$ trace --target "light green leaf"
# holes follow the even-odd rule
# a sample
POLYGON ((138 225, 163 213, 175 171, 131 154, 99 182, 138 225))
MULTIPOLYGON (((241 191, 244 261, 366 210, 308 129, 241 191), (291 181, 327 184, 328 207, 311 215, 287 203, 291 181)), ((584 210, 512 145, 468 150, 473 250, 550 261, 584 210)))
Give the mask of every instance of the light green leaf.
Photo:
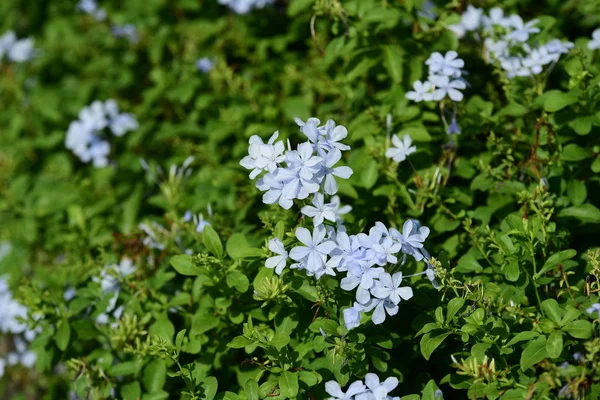
POLYGON ((208 251, 218 258, 222 258, 223 254, 223 247, 218 235, 214 229, 210 225, 206 225, 203 230, 202 235, 204 244, 208 251))

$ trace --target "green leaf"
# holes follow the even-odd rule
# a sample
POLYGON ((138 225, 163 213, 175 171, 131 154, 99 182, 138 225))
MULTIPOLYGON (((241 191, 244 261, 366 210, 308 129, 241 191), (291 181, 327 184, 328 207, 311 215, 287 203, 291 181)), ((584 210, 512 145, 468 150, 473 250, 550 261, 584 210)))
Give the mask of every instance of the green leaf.
POLYGON ((212 376, 210 376, 203 379, 202 382, 201 386, 204 390, 204 396, 203 400, 213 400, 215 397, 217 392, 218 386, 218 382, 216 378, 212 376))
POLYGON ((71 329, 68 321, 61 321, 59 324, 54 338, 58 348, 62 351, 65 351, 70 341, 71 329))
POLYGON ((461 257, 458 261, 456 269, 459 272, 476 272, 476 273, 480 272, 484 269, 471 253, 467 253, 461 257))
POLYGON ((571 217, 577 219, 582 222, 587 223, 600 223, 600 210, 592 204, 587 203, 580 205, 571 207, 561 210, 558 214, 559 217, 571 217))
POLYGON ((522 371, 524 371, 543 360, 548 356, 546 349, 546 337, 542 335, 535 340, 526 345, 521 355, 520 362, 520 366, 522 371))
POLYGON ((546 261, 543 266, 533 278, 538 278, 547 272, 555 268, 559 264, 567 260, 573 258, 577 254, 576 250, 568 249, 569 250, 564 250, 554 254, 549 257, 546 261))
POLYGON ((166 381, 167 373, 167 369, 163 360, 158 359, 154 359, 145 366, 142 379, 144 386, 145 390, 149 393, 153 393, 162 391, 166 381))
POLYGON ((226 282, 228 286, 232 288, 236 288, 241 294, 247 291, 249 286, 249 280, 245 275, 238 271, 229 271, 226 276, 226 282))
POLYGON ((570 335, 575 338, 582 339, 589 339, 592 335, 592 331, 593 325, 589 321, 581 320, 576 320, 569 323, 561 329, 566 332, 570 335))
POLYGON ((425 359, 428 360, 433 352, 451 333, 445 333, 437 335, 433 332, 430 332, 423 335, 420 342, 420 346, 421 352, 425 359))
MULTIPOLYGON (((436 391, 439 389, 434 380, 430 380, 425 387, 423 391, 423 396, 422 394, 421 400, 440 400, 440 397, 436 396, 436 391)), ((403 400, 407 397, 402 397, 403 400)))
POLYGON ((298 378, 298 374, 294 372, 287 371, 283 371, 279 379, 280 392, 282 396, 292 399, 298 395, 299 387, 298 378))
POLYGON ((215 231, 210 225, 206 225, 203 230, 202 235, 204 244, 208 251, 218 258, 222 258, 223 254, 223 247, 218 235, 215 231))
POLYGON ((247 400, 259 400, 259 388, 258 384, 255 380, 251 379, 246 382, 246 383, 244 387, 247 400))
POLYGON ((592 156, 592 152, 591 149, 587 149, 580 146, 574 143, 571 143, 566 145, 563 149, 561 153, 561 158, 566 161, 581 161, 592 156))
POLYGON ((552 90, 545 93, 544 109, 549 112, 555 112, 560 110, 569 105, 578 102, 578 96, 569 93, 565 93, 558 90, 552 90))
POLYGON ((260 249, 250 247, 244 235, 240 233, 234 233, 229 239, 226 244, 226 249, 227 253, 232 259, 237 260, 245 259, 250 258, 256 258, 264 256, 264 251, 260 249))
POLYGON ((176 349, 177 351, 181 350, 182 345, 185 337, 186 331, 186 329, 184 329, 177 333, 175 343, 176 349))
POLYGON ((241 348, 254 344, 254 341, 251 340, 243 336, 237 336, 227 344, 228 347, 233 348, 241 348))
POLYGON ((169 343, 172 343, 173 337, 175 333, 175 328, 173 324, 166 315, 158 317, 154 323, 149 327, 149 336, 158 336, 169 343))
POLYGON ((541 307, 547 317, 558 325, 560 325, 562 319, 563 311, 556 300, 552 299, 547 299, 542 302, 541 307))
POLYGON ((509 263, 505 265, 504 266, 504 273, 507 280, 511 282, 517 282, 520 276, 520 270, 519 263, 517 259, 511 259, 509 263))
POLYGON ((510 341, 503 346, 505 347, 509 347, 517 343, 522 341, 526 341, 530 340, 539 336, 539 333, 534 331, 526 331, 516 334, 510 341))
POLYGON ((133 361, 127 361, 112 365, 107 371, 108 375, 115 377, 120 376, 130 375, 136 373, 138 369, 137 363, 133 361))
POLYGON ((191 256, 187 255, 177 255, 170 258, 170 263, 177 272, 182 275, 187 276, 195 276, 199 275, 202 270, 193 264, 191 256))
POLYGON ((140 398, 141 394, 141 390, 140 386, 138 382, 130 382, 132 383, 125 384, 121 389, 121 395, 124 400, 137 400, 140 398))
POLYGON ((567 185, 567 195, 573 204, 573 205, 578 206, 584 203, 586 199, 587 195, 587 191, 585 183, 579 180, 571 179, 567 185))
POLYGON ((556 330, 551 333, 546 343, 546 350, 550 358, 558 358, 562 352, 563 346, 562 332, 556 330))
POLYGON ((403 54, 399 46, 391 45, 383 46, 383 55, 384 65, 392 81, 397 84, 402 82, 403 70, 403 54))

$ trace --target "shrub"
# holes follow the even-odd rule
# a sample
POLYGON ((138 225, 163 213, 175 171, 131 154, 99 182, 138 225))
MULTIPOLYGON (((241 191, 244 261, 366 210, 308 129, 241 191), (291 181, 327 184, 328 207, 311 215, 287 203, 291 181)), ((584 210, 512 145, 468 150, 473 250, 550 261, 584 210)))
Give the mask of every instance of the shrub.
POLYGON ((133 399, 376 399, 597 399, 600 395, 599 351, 600 229, 600 148, 599 5, 594 2, 477 2, 340 0, 182 0, 39 2, 8 0, 0 4, 0 223, 0 395, 16 399, 112 398, 133 399))

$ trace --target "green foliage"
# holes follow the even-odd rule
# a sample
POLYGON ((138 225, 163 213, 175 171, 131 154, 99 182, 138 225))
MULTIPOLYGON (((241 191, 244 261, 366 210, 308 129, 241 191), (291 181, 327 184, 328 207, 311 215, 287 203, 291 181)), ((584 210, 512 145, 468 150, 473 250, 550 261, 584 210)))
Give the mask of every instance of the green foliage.
MULTIPOLYGON (((539 18, 543 41, 556 37, 572 39, 577 45, 551 69, 534 78, 509 80, 497 66, 483 62, 479 44, 460 41, 448 29, 464 9, 462 2, 435 1, 436 21, 420 13, 425 1, 335 0, 281 0, 245 15, 236 15, 215 1, 128 0, 99 2, 110 16, 103 22, 75 10, 75 2, 7 0, 0 3, 0 35, 13 28, 19 37, 33 36, 38 53, 32 62, 17 64, 0 61, 0 276, 8 277, 13 297, 28 308, 27 325, 37 333, 30 347, 37 357, 34 368, 9 365, 0 381, 0 398, 64 399, 69 392, 88 399, 196 400, 325 399, 325 382, 335 380, 343 387, 371 372, 401 381, 394 395, 407 399, 435 400, 441 398, 502 399, 600 398, 600 309, 594 309, 600 289, 600 79, 599 54, 585 48, 586 39, 600 23, 600 7, 596 1, 497 1, 473 3, 539 18), (296 226, 311 227, 297 205, 289 210, 261 203, 262 195, 238 162, 247 154, 249 136, 258 135, 266 140, 276 129, 293 143, 301 139, 292 117, 332 119, 349 129, 343 162, 355 173, 338 187, 342 202, 354 208, 344 219, 351 232, 364 232, 377 221, 399 229, 409 217, 432 229, 426 243, 440 288, 436 291, 425 277, 406 277, 416 295, 400 304, 399 314, 376 326, 365 314, 358 328, 346 330, 342 312, 353 305, 354 295, 339 288, 342 276, 309 277, 302 271, 288 269, 280 276, 265 267, 269 239, 277 237, 291 247, 296 226), (82 162, 64 146, 66 130, 85 105, 112 98, 139 121, 139 128, 111 142, 110 167, 98 168, 82 162), (461 103, 408 102, 404 94, 425 75, 424 62, 432 52, 456 49, 465 61, 470 85, 461 103), (411 136, 418 150, 400 165, 385 156, 392 134, 411 136), (111 24, 135 24, 140 38, 136 44, 111 35, 111 24), (463 133, 449 141, 444 120, 453 106, 463 133), (203 56, 215 62, 206 75, 196 70, 195 61, 203 56), (115 267, 127 259, 135 271, 121 276, 115 267), (120 289, 108 293, 102 283, 108 275, 120 289), (188 174, 182 164, 193 155, 188 174)), ((0 359, 14 350, 13 335, 0 333, 0 359)), ((422 273, 427 266, 410 259, 401 267, 405 275, 422 273)))

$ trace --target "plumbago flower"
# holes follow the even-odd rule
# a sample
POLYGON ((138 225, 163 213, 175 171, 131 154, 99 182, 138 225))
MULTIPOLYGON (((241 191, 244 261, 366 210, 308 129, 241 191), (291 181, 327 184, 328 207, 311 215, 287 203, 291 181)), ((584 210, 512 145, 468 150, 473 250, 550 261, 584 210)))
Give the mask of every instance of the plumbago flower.
MULTIPOLYGON (((462 77, 463 73, 464 61, 458 57, 458 53, 454 51, 449 51, 444 54, 437 52, 432 53, 425 63, 429 68, 427 80, 423 82, 418 80, 413 83, 414 90, 406 92, 406 98, 415 102, 428 101, 442 101, 447 97, 454 102, 459 102, 463 100, 464 96, 461 90, 465 89, 467 85, 466 81, 462 77)), ((400 162, 404 160, 408 154, 404 151, 404 147, 409 148, 410 142, 402 146, 397 143, 394 143, 400 150, 395 161, 400 162)), ((401 142, 397 138, 396 141, 401 142)))
POLYGON ((233 10, 236 14, 246 14, 250 12, 254 8, 262 8, 269 4, 273 4, 275 0, 217 0, 221 4, 226 5, 233 10))
POLYGON ((28 309, 14 298, 8 284, 7 276, 0 276, 0 333, 12 335, 14 350, 9 352, 6 359, 0 357, 0 378, 3 376, 5 367, 10 366, 21 365, 27 368, 32 368, 36 360, 36 354, 28 349, 28 344, 34 340, 39 332, 38 330, 30 330, 23 321, 28 319, 28 309))
POLYGON ((399 397, 392 397, 388 394, 398 386, 398 379, 394 377, 388 377, 385 381, 381 382, 379 377, 373 373, 366 374, 364 384, 361 380, 351 383, 345 393, 336 381, 328 381, 325 386, 326 392, 333 397, 329 397, 328 400, 399 400, 399 397))
POLYGON ((395 133, 391 139, 392 143, 395 147, 390 148, 386 152, 386 157, 390 158, 399 163, 407 159, 408 155, 416 152, 416 147, 411 145, 412 141, 409 135, 405 135, 401 141, 395 133))
POLYGON ((600 28, 597 29, 592 32, 592 38, 587 44, 588 49, 593 50, 595 50, 600 49, 600 28))
POLYGON ((540 45, 537 35, 541 30, 537 27, 538 19, 525 22, 519 15, 513 15, 505 16, 504 11, 497 7, 491 9, 486 16, 483 11, 470 5, 462 15, 460 23, 449 27, 460 39, 471 31, 479 41, 483 40, 485 59, 497 65, 506 72, 507 78, 512 79, 516 77, 527 77, 540 74, 546 66, 557 62, 561 54, 565 54, 574 47, 573 43, 553 39, 544 44, 540 45))
MULTIPOLYGON (((251 178, 264 174, 255 185, 264 192, 263 202, 267 204, 278 203, 283 209, 290 209, 296 200, 308 199, 312 194, 312 201, 301 208, 301 213, 312 221, 312 232, 304 227, 296 227, 295 234, 298 243, 288 252, 279 238, 269 239, 268 248, 274 254, 266 260, 266 268, 272 268, 280 276, 286 268, 288 258, 294 260, 289 269, 302 270, 319 280, 325 275, 335 276, 339 273, 345 274, 340 281, 340 289, 355 292, 356 301, 353 306, 342 311, 342 317, 346 329, 353 329, 360 326, 361 315, 372 311, 371 320, 376 324, 383 323, 387 315, 398 314, 400 300, 409 300, 413 293, 410 287, 400 286, 404 275, 397 270, 400 253, 403 261, 408 256, 426 263, 425 271, 410 276, 425 275, 436 287, 434 270, 429 263, 430 257, 423 244, 429 234, 429 229, 412 220, 407 220, 402 227, 402 232, 378 222, 367 233, 349 234, 340 216, 352 210, 350 206, 341 206, 339 197, 334 196, 327 202, 327 196, 337 193, 337 185, 328 180, 350 177, 352 170, 348 167, 336 166, 341 159, 342 152, 350 148, 341 142, 347 135, 347 130, 331 121, 322 126, 317 118, 310 118, 306 122, 296 119, 301 131, 308 140, 298 146, 297 150, 285 149, 276 132, 266 144, 256 136, 250 137, 249 154, 239 163, 251 172, 251 178)), ((387 156, 401 161, 415 151, 408 136, 402 141, 394 135, 395 148, 388 150, 387 156)))
POLYGON ((65 146, 78 156, 82 162, 87 163, 91 161, 97 169, 108 165, 108 156, 110 152, 110 144, 102 133, 107 127, 114 136, 119 137, 130 131, 137 129, 138 125, 137 121, 132 114, 124 113, 120 113, 116 102, 112 99, 105 102, 95 101, 89 106, 82 109, 79 114, 79 119, 71 122, 66 135, 65 146))
POLYGON ((12 30, 7 32, 2 36, 0 38, 0 62, 6 57, 6 60, 17 63, 22 63, 30 60, 35 56, 34 41, 30 38, 18 40, 14 32, 12 30))

